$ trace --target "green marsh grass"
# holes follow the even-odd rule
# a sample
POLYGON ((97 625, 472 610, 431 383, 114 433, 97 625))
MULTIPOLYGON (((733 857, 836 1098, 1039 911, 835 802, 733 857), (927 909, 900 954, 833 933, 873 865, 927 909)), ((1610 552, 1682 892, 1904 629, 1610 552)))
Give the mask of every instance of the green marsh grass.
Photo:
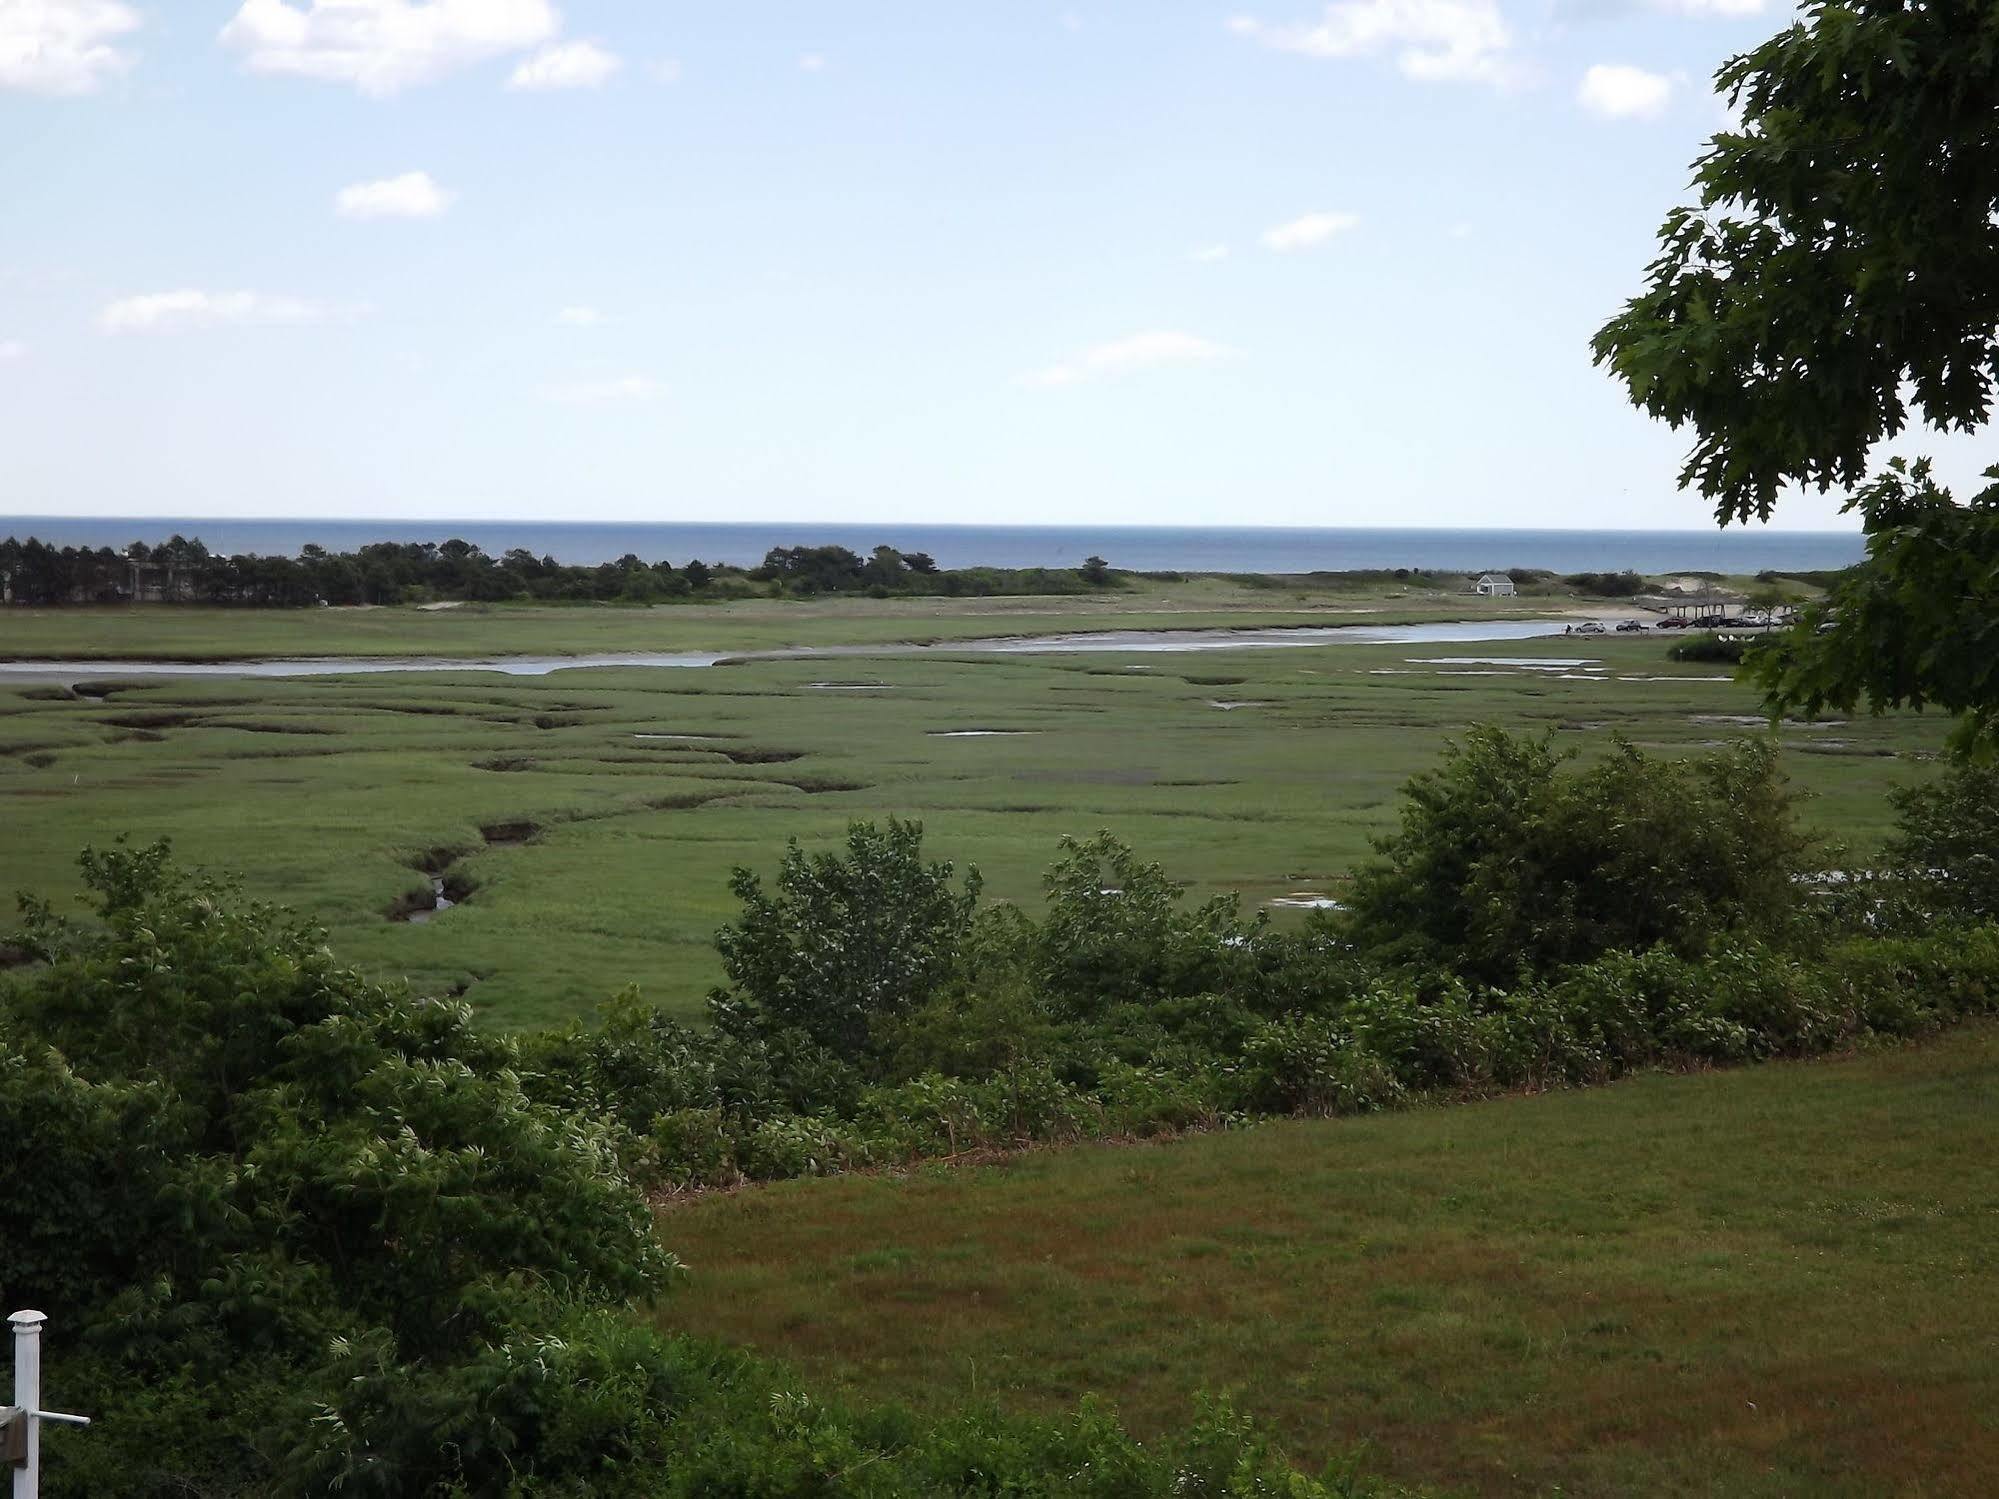
POLYGON ((310 655, 483 657, 504 654, 583 654, 595 652, 735 652, 815 645, 933 641, 1091 629, 1211 628, 1383 623, 1469 618, 1533 617, 1589 608, 1588 602, 1568 595, 1493 601, 1428 588, 1366 586, 1257 588, 1225 577, 1198 577, 1177 582, 1131 581, 1128 586, 1087 595, 887 599, 749 599, 644 607, 617 605, 464 604, 441 608, 226 609, 184 605, 94 608, 8 608, 0 611, 0 658, 220 660, 310 655))
MULTIPOLYGON (((586 1014, 623 984, 690 1016, 720 972, 709 938, 733 910, 725 885, 732 865, 772 866, 785 839, 831 840, 854 818, 920 817, 933 856, 980 865, 993 898, 1032 903, 1061 836, 1111 829, 1198 894, 1239 890, 1251 907, 1297 892, 1330 893, 1393 817, 1397 788, 1468 724, 1486 719, 1595 751, 1616 731, 1668 754, 1757 731, 1755 696, 1717 670, 1668 664, 1664 637, 1446 646, 1314 646, 1255 651, 1057 656, 895 656, 750 662, 705 669, 570 670, 535 678, 473 672, 297 679, 155 679, 66 690, 0 683, 0 892, 72 893, 77 849, 121 835, 170 838, 190 863, 243 874, 252 889, 326 924, 337 950, 371 971, 466 995, 499 1024, 535 1024, 586 1014), (385 915, 447 868, 471 888, 464 904, 421 926, 385 915), (1610 681, 1434 662, 1452 656, 1603 659, 1610 681), (969 728, 1024 733, 943 738, 969 728)), ((1865 852, 1888 827, 1887 790, 1927 774, 1943 725, 1904 716, 1781 730, 1810 820, 1865 852)))

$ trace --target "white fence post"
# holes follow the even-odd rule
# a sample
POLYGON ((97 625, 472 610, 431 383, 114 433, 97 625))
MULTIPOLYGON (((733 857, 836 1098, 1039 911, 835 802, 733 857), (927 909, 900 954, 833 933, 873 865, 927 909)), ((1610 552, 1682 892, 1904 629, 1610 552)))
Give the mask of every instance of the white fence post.
POLYGON ((24 1424, 25 1461, 13 1470, 12 1499, 39 1499, 39 1414, 41 1407, 41 1336, 44 1314, 34 1310, 21 1310, 8 1318, 13 1331, 14 1389, 15 1418, 24 1424))
POLYGON ((43 1420, 88 1427, 90 1418, 43 1410, 41 1406, 41 1336, 46 1317, 38 1310, 21 1310, 8 1317, 13 1334, 14 1382, 14 1408, 11 1419, 21 1426, 18 1449, 23 1455, 14 1461, 11 1499, 38 1499, 40 1431, 43 1420))

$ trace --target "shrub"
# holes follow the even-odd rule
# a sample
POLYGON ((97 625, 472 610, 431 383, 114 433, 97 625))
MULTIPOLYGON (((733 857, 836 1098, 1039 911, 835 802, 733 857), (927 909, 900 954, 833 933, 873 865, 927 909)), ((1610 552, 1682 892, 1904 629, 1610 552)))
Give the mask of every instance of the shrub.
POLYGON ((1919 937, 1853 940, 1830 951, 1824 962, 1829 981, 1844 993, 1847 1004, 1870 1030, 1896 1036, 1915 1036, 1965 1018, 1999 1013, 1999 929, 1989 925, 1967 926, 1945 925, 1919 937))
POLYGON ((1642 950, 1661 943, 1692 956, 1729 933, 1779 933, 1796 917, 1795 880, 1808 845, 1793 823, 1772 745, 1751 739, 1702 760, 1650 761, 1621 739, 1599 763, 1569 771, 1546 739, 1515 738, 1496 728, 1478 727, 1449 749, 1442 766, 1407 783, 1400 829, 1375 845, 1381 857, 1358 871, 1350 897, 1350 929, 1361 947, 1377 958, 1453 970, 1475 981, 1508 982, 1522 972, 1543 973, 1617 949, 1642 950))
POLYGON ((1036 987, 1077 1015, 1088 1016, 1117 1001, 1143 1001, 1231 989, 1254 968, 1250 940, 1263 924, 1246 929, 1237 918, 1235 897, 1218 897, 1187 913, 1178 908, 1185 893, 1155 864, 1140 861, 1128 846, 1105 831, 1087 840, 1063 838, 1061 855, 1044 877, 1047 913, 1033 940, 1033 976, 1036 987))
POLYGON ((1339 1022, 1317 1016, 1268 1023, 1250 1038, 1243 1060, 1244 1097, 1257 1112, 1317 1115, 1350 1114, 1376 1111, 1400 1101, 1406 1091, 1385 1062, 1357 1043, 1351 1031, 1339 1022))
POLYGON ((1633 597, 1645 591, 1646 580, 1640 575, 1628 570, 1620 573, 1584 572, 1565 576, 1561 581, 1580 592, 1602 597, 1633 597))
POLYGON ((1891 795, 1898 813, 1898 831, 1887 848, 1888 871, 1903 883, 1920 910, 1979 920, 1999 920, 1999 762, 1970 762, 1953 765, 1929 784, 1899 790, 1891 795))
MULTIPOLYGON (((161 1461, 199 1488, 278 1463, 333 1378, 328 1348, 367 1346, 378 1361, 405 1371, 453 1366, 548 1308, 614 1306, 661 1289, 674 1266, 654 1241, 650 1215, 622 1169, 609 1131, 535 1102, 522 1091, 509 1043, 475 1033, 466 1006, 414 999, 338 967, 317 932, 220 884, 180 873, 160 846, 84 856, 99 922, 75 927, 31 903, 26 940, 50 965, 0 990, 0 1133, 15 1160, 64 1170, 64 1190, 0 1192, 0 1269, 10 1303, 43 1306, 78 1338, 53 1357, 68 1397, 104 1415, 79 1475, 119 1453, 134 1473, 161 1461), (196 1422, 147 1459, 159 1400, 196 1422)), ((103 1491, 101 1477, 73 1484, 53 1472, 52 1493, 103 1491)))
POLYGON ((891 819, 885 832, 866 822, 849 825, 845 852, 807 856, 794 839, 786 848, 772 892, 749 869, 736 869, 730 887, 744 907, 736 923, 723 928, 715 939, 733 990, 717 994, 718 1005, 757 1029, 794 1029, 850 1062, 871 1053, 877 1027, 934 997, 955 970, 982 885, 975 869, 967 875, 962 890, 952 889, 952 865, 921 862, 922 825, 891 819))

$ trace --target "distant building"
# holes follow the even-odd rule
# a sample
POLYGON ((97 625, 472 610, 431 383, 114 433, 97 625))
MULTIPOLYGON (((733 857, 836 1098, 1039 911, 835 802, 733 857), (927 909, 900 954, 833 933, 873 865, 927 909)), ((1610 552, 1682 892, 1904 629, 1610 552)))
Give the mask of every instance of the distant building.
POLYGON ((1514 581, 1504 574, 1488 573, 1477 579, 1475 592, 1479 595, 1488 597, 1514 596, 1517 591, 1514 581))

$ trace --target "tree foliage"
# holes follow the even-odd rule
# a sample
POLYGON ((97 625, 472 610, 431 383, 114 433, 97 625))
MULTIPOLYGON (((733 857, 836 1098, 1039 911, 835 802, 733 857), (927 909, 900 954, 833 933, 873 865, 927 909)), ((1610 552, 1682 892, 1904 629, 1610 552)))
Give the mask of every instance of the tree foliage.
MULTIPOLYGON (((76 925, 31 902, 22 943, 48 965, 0 993, 0 1137, 36 1177, 0 1194, 0 1294, 47 1310, 91 1357, 110 1419, 85 1451, 140 1464, 146 1433, 115 1418, 137 1388, 188 1380, 211 1408, 270 1402, 246 1424, 233 1453, 208 1452, 220 1469, 283 1469, 350 1358, 407 1375, 464 1359, 551 1308, 611 1307, 662 1288, 672 1267, 603 1127, 538 1105, 523 1092, 510 1043, 474 1030, 468 1008, 373 985, 338 965, 315 931, 222 885, 180 872, 158 846, 85 854, 84 878, 98 900, 95 921, 76 925), (244 1381, 275 1381, 282 1389, 249 1397, 244 1381)), ((350 1434, 365 1447, 380 1434, 364 1428, 350 1434)))
POLYGON ((794 839, 787 846, 772 888, 746 867, 735 870, 730 887, 744 907, 737 921, 719 931, 716 941, 733 991, 717 997, 725 1015, 751 1014, 765 1026, 790 1027, 850 1061, 869 1053, 872 1028, 925 1002, 949 979, 983 887, 976 869, 955 889, 951 864, 922 862, 922 825, 891 818, 885 830, 864 822, 849 827, 844 853, 806 854, 794 839))
POLYGON ((633 553, 597 565, 569 564, 516 547, 495 558, 468 541, 370 543, 345 554, 307 543, 296 557, 214 554, 199 540, 176 536, 156 546, 137 541, 124 549, 57 547, 34 538, 0 537, 0 603, 51 606, 142 602, 242 607, 390 604, 436 599, 479 602, 535 601, 640 604, 695 602, 767 592, 967 596, 1079 593, 1116 581, 1099 558, 1097 577, 1069 569, 981 567, 941 570, 931 556, 877 545, 867 560, 840 546, 774 548, 755 570, 691 560, 677 570, 669 560, 647 562, 633 553))
MULTIPOLYGON (((1767 519, 1786 486, 1854 489, 1882 443, 1905 431, 1915 413, 1932 429, 1975 431, 1989 420, 1999 347, 1999 2, 1909 4, 1901 0, 1814 0, 1788 30, 1721 68, 1717 83, 1742 114, 1696 164, 1697 202, 1668 216, 1644 292, 1599 331, 1592 347, 1643 410, 1695 434, 1681 478, 1713 501, 1719 521, 1767 519)), ((1990 745, 1999 708, 1999 533, 1991 490, 1963 508, 1930 481, 1927 465, 1895 462, 1849 504, 1863 513, 1869 559, 1755 671, 1773 708, 1938 705, 1966 716, 1954 744, 1961 753, 1990 745)))
POLYGON ((1100 833, 1088 839, 1063 838, 1058 859, 1044 877, 1048 911, 1032 943, 1034 975, 1038 987, 1079 1013, 1091 1013, 1115 1002, 1197 994, 1223 988, 1228 969, 1241 966, 1245 943, 1263 921, 1248 929, 1239 922, 1235 897, 1219 896, 1188 912, 1179 908, 1185 893, 1156 863, 1145 861, 1110 833, 1100 833))
POLYGON ((1694 956, 1729 934, 1775 934, 1795 908, 1794 883, 1807 843, 1795 826, 1770 743, 1750 740, 1701 760, 1673 762, 1649 759, 1621 739, 1601 762, 1569 770, 1550 743, 1480 726, 1447 751, 1443 765, 1409 782, 1399 829, 1376 844, 1381 857, 1356 875, 1350 902, 1356 939, 1384 955, 1423 962, 1491 983, 1587 961, 1613 949, 1641 950, 1661 944, 1694 956))
POLYGON ((1928 459, 1909 464, 1897 459, 1853 501, 1866 517, 1869 562, 1834 583, 1822 603, 1806 610, 1798 627, 1772 640, 1770 650, 1751 653, 1750 676, 1763 687, 1774 712, 1935 707, 1959 716, 1951 742, 1962 754, 1987 753, 1999 731, 1999 482, 1961 506, 1932 480, 1928 459))
POLYGON ((1673 210, 1661 231, 1662 253, 1647 271, 1647 289, 1596 335, 1594 349, 1644 410, 1696 435, 1682 478, 1714 501, 1720 520, 1767 518, 1785 485, 1850 488, 1862 481, 1874 448, 1908 425, 1910 397, 1931 426, 1972 430, 1988 420, 1999 342, 1999 4, 1815 0, 1795 25, 1719 70, 1717 85, 1742 113, 1740 127, 1719 134, 1696 166, 1697 204, 1673 210))
POLYGON ((1999 766, 1988 763, 1955 766, 1938 779, 1896 792, 1899 830, 1887 849, 1888 872, 1901 884, 1925 918, 1943 915, 1978 921, 1999 921, 1999 766))

